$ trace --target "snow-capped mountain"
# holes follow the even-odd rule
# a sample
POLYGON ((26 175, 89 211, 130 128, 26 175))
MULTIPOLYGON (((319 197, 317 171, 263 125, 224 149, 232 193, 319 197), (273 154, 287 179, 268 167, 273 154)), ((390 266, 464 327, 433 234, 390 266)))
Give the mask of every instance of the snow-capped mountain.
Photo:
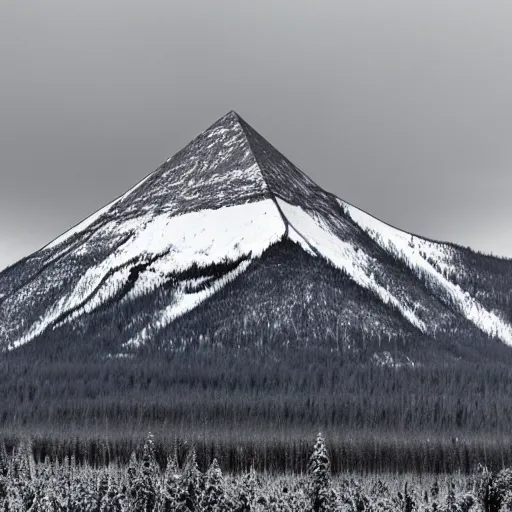
POLYGON ((98 340, 114 355, 153 347, 173 349, 194 342, 241 347, 247 343, 296 347, 316 343, 331 350, 368 354, 380 364, 424 358, 425 350, 441 350, 453 357, 484 352, 497 341, 512 346, 512 261, 479 254, 452 244, 431 241, 391 227, 320 188, 235 113, 231 111, 124 194, 35 253, 0 273, 0 347, 10 351, 31 343, 92 343, 98 340))

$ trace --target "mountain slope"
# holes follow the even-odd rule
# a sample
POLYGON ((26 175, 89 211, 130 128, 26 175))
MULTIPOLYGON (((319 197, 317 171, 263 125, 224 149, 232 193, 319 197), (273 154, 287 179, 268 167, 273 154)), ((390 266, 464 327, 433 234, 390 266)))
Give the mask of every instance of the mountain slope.
POLYGON ((491 337, 512 345, 512 261, 484 256, 454 245, 433 242, 392 228, 318 187, 234 112, 230 112, 127 192, 37 252, 0 273, 0 347, 11 350, 31 342, 60 343, 61 338, 91 345, 98 339, 114 354, 149 347, 171 349, 182 343, 194 343, 194 336, 206 343, 226 344, 228 339, 257 344, 267 339, 275 349, 314 342, 329 350, 347 350, 383 361, 396 361, 428 360, 433 353, 449 353, 457 358, 488 349, 491 337))

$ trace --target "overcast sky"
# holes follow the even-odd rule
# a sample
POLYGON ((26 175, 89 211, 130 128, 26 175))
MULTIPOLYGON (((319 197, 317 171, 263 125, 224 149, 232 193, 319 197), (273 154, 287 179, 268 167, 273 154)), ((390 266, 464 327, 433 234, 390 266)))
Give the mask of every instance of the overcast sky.
POLYGON ((232 108, 321 186, 397 227, 433 238, 452 241, 484 251, 512 257, 512 2, 508 0, 394 0, 354 1, 269 0, 137 1, 125 0, 1 0, 0 5, 0 269, 40 247, 129 188, 232 108))

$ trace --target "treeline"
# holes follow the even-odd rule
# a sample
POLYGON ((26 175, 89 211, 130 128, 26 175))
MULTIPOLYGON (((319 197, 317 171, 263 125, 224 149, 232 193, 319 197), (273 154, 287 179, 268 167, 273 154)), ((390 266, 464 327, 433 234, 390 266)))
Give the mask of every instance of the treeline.
POLYGON ((179 424, 186 418, 194 422, 230 426, 262 423, 270 427, 315 428, 319 425, 342 430, 361 429, 413 432, 420 430, 448 434, 487 432, 496 436, 510 432, 512 425, 512 369, 508 365, 460 363, 456 365, 400 367, 346 364, 334 354, 323 357, 314 349, 297 352, 291 351, 280 360, 268 359, 256 349, 233 355, 222 350, 205 348, 201 351, 158 354, 154 357, 53 361, 29 353, 4 355, 0 362, 0 421, 2 426, 52 423, 63 425, 78 423, 102 424, 107 420, 115 423, 164 421, 179 424))
POLYGON ((10 445, 29 434, 42 457, 67 454, 98 464, 114 461, 126 462, 131 452, 148 430, 156 432, 167 450, 175 441, 197 444, 199 457, 223 456, 228 471, 246 469, 253 459, 261 470, 303 470, 307 459, 307 441, 315 431, 323 429, 331 439, 334 470, 442 472, 458 470, 468 473, 478 460, 497 468, 512 463, 512 371, 508 365, 461 363, 457 365, 389 368, 366 364, 346 364, 334 354, 324 358, 315 350, 297 352, 290 350, 288 356, 276 361, 255 349, 239 355, 205 347, 202 351, 162 353, 157 357, 58 360, 46 359, 34 351, 6 355, 0 363, 0 434, 10 445))
POLYGON ((163 461, 158 461, 154 437, 150 433, 141 449, 133 452, 127 464, 93 468, 87 462, 81 463, 72 456, 61 459, 46 456, 44 461, 36 461, 30 445, 26 443, 15 446, 9 456, 5 447, 0 447, 0 510, 12 511, 137 512, 339 512, 383 511, 464 512, 474 511, 497 512, 512 508, 512 469, 492 472, 482 465, 469 477, 451 476, 443 481, 433 477, 417 480, 387 475, 372 480, 355 478, 350 475, 332 476, 330 454, 322 435, 318 435, 313 450, 309 450, 307 468, 302 474, 270 475, 257 472, 252 465, 244 474, 224 476, 217 459, 210 460, 203 468, 198 462, 194 446, 181 456, 176 449, 169 453, 163 461))
MULTIPOLYGON (((358 438, 356 431, 342 435, 331 432, 330 453, 333 473, 338 475, 348 471, 355 471, 361 474, 412 473, 419 475, 434 474, 471 474, 480 462, 496 470, 510 465, 512 460, 512 443, 511 438, 496 440, 489 436, 475 439, 447 439, 426 437, 424 433, 418 433, 418 439, 396 437, 392 439, 374 432, 368 432, 358 438)), ((195 446, 198 463, 204 468, 213 457, 222 460, 225 470, 239 474, 245 472, 252 466, 259 471, 273 474, 288 473, 302 473, 306 470, 310 449, 306 433, 293 435, 288 439, 271 432, 262 432, 256 437, 253 432, 218 433, 212 430, 206 432, 197 427, 170 433, 159 429, 156 450, 157 459, 162 463, 169 452, 186 453, 191 445, 195 446)), ((112 464, 127 464, 132 452, 140 445, 142 437, 141 432, 75 432, 71 434, 39 433, 34 429, 31 438, 33 455, 40 462, 47 457, 63 460, 67 457, 95 467, 102 467, 112 464)), ((4 431, 4 443, 10 449, 17 445, 19 437, 4 431)))

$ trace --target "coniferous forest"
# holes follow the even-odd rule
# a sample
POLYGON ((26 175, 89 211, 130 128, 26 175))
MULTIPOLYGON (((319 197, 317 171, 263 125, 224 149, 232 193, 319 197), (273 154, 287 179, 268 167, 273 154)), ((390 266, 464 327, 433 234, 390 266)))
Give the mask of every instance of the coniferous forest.
POLYGON ((132 453, 126 465, 113 464, 96 468, 71 456, 61 460, 47 456, 41 461, 34 458, 30 445, 22 442, 8 454, 4 445, 0 450, 0 510, 15 511, 73 511, 108 512, 112 511, 157 512, 229 512, 271 511, 332 512, 386 511, 461 512, 477 511, 494 512, 512 509, 512 468, 493 472, 480 465, 472 475, 428 476, 421 478, 415 475, 394 476, 390 474, 369 477, 350 473, 332 476, 329 450, 322 435, 318 434, 309 456, 306 470, 302 474, 274 475, 258 473, 252 465, 244 474, 224 474, 217 460, 213 458, 208 465, 201 467, 194 447, 190 447, 184 455, 179 455, 177 445, 164 461, 159 461, 153 436, 149 434, 142 447, 132 453))
POLYGON ((332 471, 437 473, 456 472, 470 474, 479 462, 496 471, 512 463, 512 372, 509 365, 466 363, 455 365, 391 367, 348 363, 316 350, 290 353, 288 357, 275 360, 258 350, 231 356, 224 351, 203 348, 199 351, 163 353, 158 357, 114 358, 99 362, 79 356, 63 360, 42 357, 38 350, 6 354, 0 363, 0 433, 9 450, 26 437, 31 437, 34 456, 38 459, 71 457, 94 466, 112 463, 127 464, 133 450, 142 443, 149 430, 157 437, 157 453, 168 453, 173 446, 195 446, 199 463, 203 466, 216 457, 226 471, 244 473, 253 465, 257 471, 306 471, 310 440, 320 429, 329 437, 332 471))

